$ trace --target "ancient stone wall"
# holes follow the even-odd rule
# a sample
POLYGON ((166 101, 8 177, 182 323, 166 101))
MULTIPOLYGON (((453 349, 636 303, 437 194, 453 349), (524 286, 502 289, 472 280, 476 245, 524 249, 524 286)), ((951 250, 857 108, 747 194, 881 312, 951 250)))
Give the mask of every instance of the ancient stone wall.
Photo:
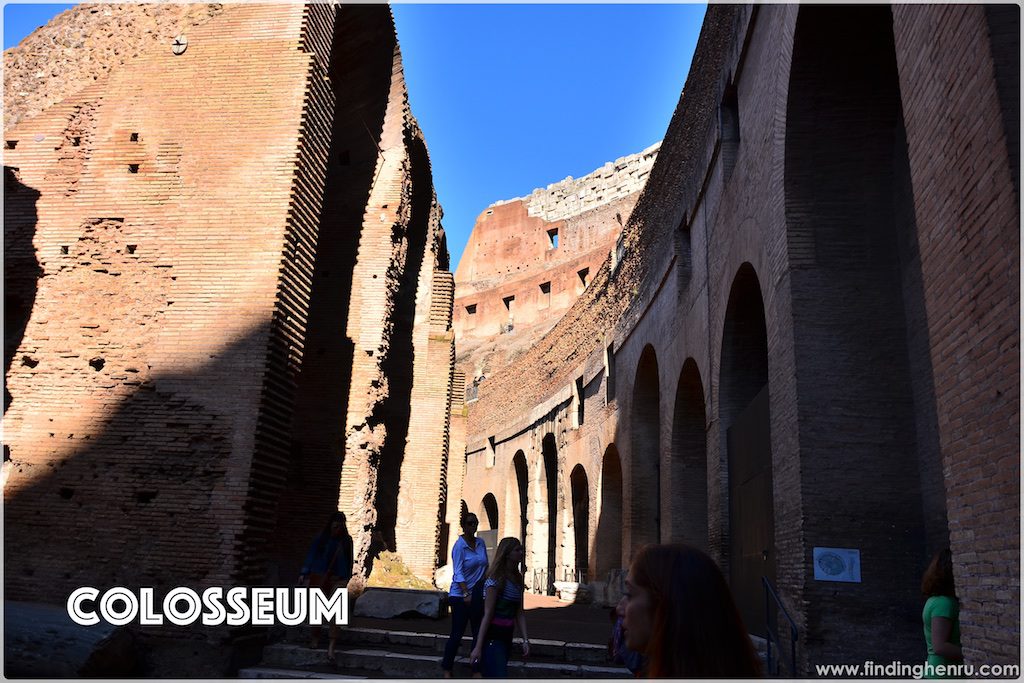
MULTIPOLYGON (((187 49, 178 55, 160 41, 37 116, 26 116, 5 133, 5 297, 18 303, 5 311, 8 408, 5 414, 6 588, 11 599, 62 603, 77 585, 154 587, 293 583, 309 544, 332 510, 345 509, 365 573, 372 537, 386 537, 428 579, 433 572, 444 511, 438 508, 446 474, 454 349, 451 329, 452 275, 423 136, 408 106, 392 18, 386 6, 238 5, 189 30, 187 49), (359 508, 338 501, 348 471, 363 467, 359 508), (405 477, 438 482, 438 498, 409 499, 405 477), (361 457, 353 433, 369 421, 376 442, 373 461, 361 457), (376 510, 391 511, 383 528, 376 510)), ((90 25, 91 7, 62 16, 64 25, 90 25)))
POLYGON ((658 143, 640 153, 619 159, 577 180, 570 178, 521 198, 499 202, 487 208, 478 218, 456 275, 455 329, 459 339, 459 364, 472 383, 490 374, 535 343, 563 315, 589 284, 603 261, 607 258, 623 225, 629 216, 658 151, 658 143))
POLYGON ((63 12, 15 46, 4 51, 4 130, 36 115, 105 76, 113 69, 152 49, 170 51, 174 37, 188 32, 224 11, 224 5, 219 3, 166 3, 162 4, 81 4, 72 11, 63 12))
POLYGON ((614 598, 616 574, 646 541, 683 540, 707 548, 722 566, 749 628, 756 633, 765 618, 761 576, 771 579, 800 629, 797 658, 804 673, 814 664, 915 659, 920 651, 920 602, 913 593, 932 553, 949 542, 953 549, 968 663, 1018 662, 1019 500, 1017 330, 1015 318, 995 313, 1019 303, 1019 205, 1004 127, 1006 98, 1005 35, 990 41, 992 22, 981 7, 835 8, 710 6, 687 83, 648 182, 611 258, 561 320, 541 341, 483 382, 469 410, 464 498, 472 509, 487 494, 496 496, 505 532, 525 535, 535 591, 554 573, 583 568, 600 597, 614 598), (859 550, 861 577, 854 583, 825 582, 812 563, 815 547, 859 550), (941 92, 958 94, 952 106, 936 106, 941 92), (586 562, 575 550, 586 542, 586 562))

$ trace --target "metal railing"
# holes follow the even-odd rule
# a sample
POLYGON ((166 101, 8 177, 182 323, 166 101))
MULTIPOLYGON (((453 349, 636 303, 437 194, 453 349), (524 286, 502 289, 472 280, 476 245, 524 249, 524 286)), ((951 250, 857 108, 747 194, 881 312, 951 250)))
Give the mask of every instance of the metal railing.
POLYGON ((781 657, 773 660, 773 642, 780 655, 783 649, 777 622, 777 614, 781 612, 789 626, 789 642, 788 677, 797 677, 796 664, 796 647, 799 633, 795 623, 789 614, 771 583, 767 577, 762 576, 762 582, 765 593, 765 617, 768 676, 780 676, 781 657))

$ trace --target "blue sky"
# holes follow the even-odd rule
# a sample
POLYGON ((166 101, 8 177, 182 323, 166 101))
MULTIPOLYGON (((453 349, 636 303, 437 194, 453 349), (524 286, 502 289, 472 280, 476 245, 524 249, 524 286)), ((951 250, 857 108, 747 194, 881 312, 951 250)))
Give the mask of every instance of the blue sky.
MULTIPOLYGON (((569 176, 581 177, 615 158, 637 152, 662 138, 684 84, 705 11, 704 4, 610 5, 464 5, 393 4, 412 108, 426 135, 454 272, 477 215, 493 201, 520 196, 569 176)), ((71 5, 6 4, 4 8, 4 50, 71 5)))

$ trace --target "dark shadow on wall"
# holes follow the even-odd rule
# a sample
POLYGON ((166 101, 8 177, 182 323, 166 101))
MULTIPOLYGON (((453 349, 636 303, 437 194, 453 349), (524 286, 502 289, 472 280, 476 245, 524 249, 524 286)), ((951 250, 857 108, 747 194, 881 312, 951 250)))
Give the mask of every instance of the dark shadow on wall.
POLYGON ((595 538, 595 557, 596 573, 595 580, 602 581, 607 579, 609 572, 620 569, 626 564, 622 556, 623 544, 623 509, 624 499, 622 469, 617 449, 614 443, 607 447, 602 460, 600 476, 600 503, 595 538))
MULTIPOLYGON (((322 529, 329 514, 337 509, 343 457, 354 345, 346 333, 355 266, 365 210, 372 187, 390 87, 394 42, 388 10, 385 6, 343 6, 339 11, 333 42, 330 72, 336 99, 316 251, 304 356, 297 381, 294 421, 290 438, 287 482, 278 506, 270 577, 287 583, 296 577, 311 539, 322 529)), ((357 531, 349 524, 350 534, 357 531)))
MULTIPOLYGON (((159 375, 140 382, 112 361, 95 373, 97 386, 87 396, 112 405, 106 420, 78 433, 47 432, 46 405, 19 405, 24 398, 16 395, 11 412, 26 425, 11 437, 10 475, 5 492, 5 598, 46 603, 63 603, 71 589, 80 586, 146 586, 205 585, 244 553, 261 553, 264 549, 240 548, 231 544, 231 522, 224 513, 238 512, 235 521, 241 520, 244 501, 234 500, 226 487, 229 471, 235 463, 244 467, 245 454, 232 453, 232 440, 252 435, 258 398, 239 393, 246 380, 240 376, 238 388, 217 381, 237 368, 239 374, 265 346, 266 330, 258 328, 212 355, 216 359, 185 374, 159 375), (218 407, 219 402, 232 408, 249 402, 253 410, 234 417, 218 407)), ((38 370, 46 371, 53 354, 40 356, 38 370)))
POLYGON ((387 425, 387 434, 381 453, 376 492, 377 528, 388 550, 394 551, 396 547, 395 531, 398 519, 398 496, 412 407, 411 398, 416 360, 413 337, 418 286, 426 250, 433 194, 428 156, 422 140, 407 135, 405 142, 409 151, 412 189, 410 220, 405 234, 393 234, 393 240, 407 239, 405 267, 399 282, 392 319, 393 328, 388 356, 380 365, 388 381, 388 396, 378 409, 375 419, 387 425))
MULTIPOLYGON (((21 182, 18 168, 4 166, 4 363, 5 378, 10 370, 14 356, 20 346, 35 303, 39 279, 42 275, 42 269, 36 255, 33 243, 38 218, 36 206, 41 193, 21 182)), ((12 398, 5 385, 4 398, 4 413, 10 405, 12 398)))

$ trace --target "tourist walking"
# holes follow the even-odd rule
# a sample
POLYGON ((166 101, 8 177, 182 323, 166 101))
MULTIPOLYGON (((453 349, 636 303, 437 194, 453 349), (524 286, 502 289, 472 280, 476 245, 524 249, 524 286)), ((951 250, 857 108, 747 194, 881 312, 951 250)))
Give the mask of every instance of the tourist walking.
POLYGON ((926 678, 948 678, 957 677, 947 668, 937 672, 934 667, 960 664, 963 660, 960 641, 959 614, 959 604, 955 591, 951 550, 947 548, 936 553, 925 572, 922 581, 921 590, 926 599, 922 615, 924 634, 927 651, 927 666, 924 674, 926 678))
MULTIPOLYGON (((467 624, 471 624, 474 648, 484 612, 483 586, 488 564, 486 549, 482 540, 475 536, 479 524, 477 516, 469 512, 462 520, 463 533, 456 541, 452 550, 453 577, 449 593, 449 602, 452 619, 452 628, 450 636, 446 644, 442 661, 442 674, 444 678, 451 678, 455 659, 467 624)), ((477 664, 472 664, 473 675, 479 674, 480 668, 477 664)))
POLYGON ((697 549, 681 544, 645 546, 634 559, 628 573, 623 597, 619 604, 627 647, 644 655, 645 666, 640 675, 653 678, 738 678, 761 676, 761 664, 722 573, 711 558, 697 549))
MULTIPOLYGON (((336 589, 346 587, 352 576, 353 558, 353 541, 347 530, 345 514, 337 510, 329 516, 324 528, 311 545, 300 573, 299 582, 303 585, 321 589, 325 595, 331 595, 336 589)), ((329 627, 328 661, 334 663, 338 625, 333 623, 329 627)), ((311 649, 318 649, 321 632, 321 626, 312 626, 311 649)))
POLYGON ((523 609, 524 581, 520 568, 524 555, 523 546, 517 538, 508 537, 501 540, 496 551, 494 561, 484 584, 485 596, 484 618, 470 660, 474 663, 482 661, 483 675, 487 678, 508 678, 507 665, 513 643, 514 629, 517 623, 522 639, 523 657, 529 656, 529 642, 523 609))

